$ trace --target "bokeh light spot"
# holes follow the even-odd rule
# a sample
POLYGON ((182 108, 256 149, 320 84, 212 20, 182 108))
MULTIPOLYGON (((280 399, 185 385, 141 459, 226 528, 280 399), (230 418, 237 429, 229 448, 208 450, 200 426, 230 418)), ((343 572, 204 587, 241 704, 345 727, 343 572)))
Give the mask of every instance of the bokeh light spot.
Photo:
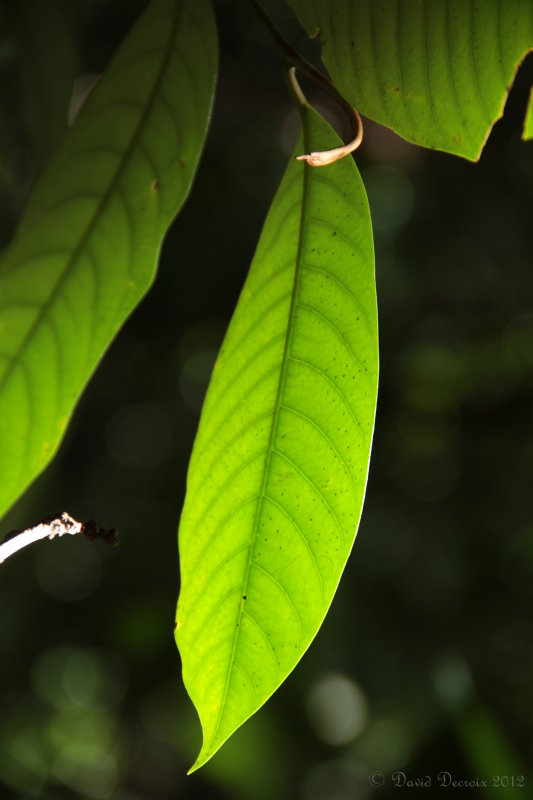
POLYGON ((363 763, 343 759, 321 762, 313 766, 305 776, 302 787, 302 797, 306 800, 365 800, 371 795, 372 789, 368 780, 370 769, 363 763))
POLYGON ((40 796, 42 788, 47 777, 48 769, 44 753, 42 738, 37 730, 27 729, 25 728, 3 739, 0 745, 0 774, 2 781, 8 784, 20 792, 20 796, 25 798, 40 796))
POLYGON ((186 404, 193 410, 199 413, 201 409, 209 381, 217 355, 217 351, 213 348, 207 347, 196 352, 189 357, 183 364, 181 369, 179 382, 181 394, 186 404))
POLYGON ((132 468, 143 469, 154 467, 164 459, 170 448, 172 441, 172 433, 169 422, 165 416, 159 409, 152 405, 141 403, 133 403, 122 407, 115 412, 107 424, 105 436, 108 451, 114 460, 123 466, 132 468))
POLYGON ((463 708, 471 696, 473 689, 472 678, 468 665, 463 657, 457 654, 453 654, 441 658, 435 665, 432 671, 433 681, 438 697, 448 710, 457 712, 463 708))
POLYGON ((328 744, 338 746, 348 743, 358 736, 364 729, 368 720, 368 712, 366 698, 357 684, 347 676, 340 674, 329 674, 320 678, 312 688, 307 699, 307 710, 311 724, 317 736, 328 744))
POLYGON ((56 600, 70 603, 77 602, 90 595, 99 585, 102 575, 102 558, 100 550, 91 542, 81 537, 65 537, 51 546, 41 548, 36 553, 34 570, 37 582, 48 595, 56 600))
POLYGON ((111 651, 93 648, 76 648, 64 646, 55 646, 42 653, 36 661, 32 669, 31 678, 34 694, 49 706, 59 711, 69 710, 74 706, 85 708, 104 709, 113 707, 120 702, 128 688, 128 674, 126 665, 118 655, 111 651))
POLYGON ((115 653, 94 649, 76 649, 67 659, 64 667, 63 678, 66 693, 73 703, 86 708, 111 708, 118 704, 126 692, 128 685, 128 677, 126 665, 115 653))
POLYGON ((102 800, 111 797, 116 784, 118 771, 116 760, 110 753, 101 748, 96 744, 80 743, 74 742, 64 747, 58 755, 53 766, 53 773, 61 782, 86 797, 102 800))

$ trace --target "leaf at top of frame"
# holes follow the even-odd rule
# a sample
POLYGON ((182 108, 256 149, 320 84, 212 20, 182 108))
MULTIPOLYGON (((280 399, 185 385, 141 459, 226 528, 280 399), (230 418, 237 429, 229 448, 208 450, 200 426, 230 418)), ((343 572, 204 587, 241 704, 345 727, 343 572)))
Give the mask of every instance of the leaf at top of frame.
POLYGON ((163 235, 188 194, 204 142, 212 101, 216 71, 217 45, 213 14, 207 0, 153 0, 126 38, 109 67, 89 97, 72 130, 67 133, 33 193, 14 238, 0 262, 0 517, 44 468, 57 449, 77 399, 113 337, 153 281, 163 235))
POLYGON ((501 117, 508 92, 520 63, 533 47, 533 2, 525 0, 386 0, 287 0, 311 36, 320 31, 323 60, 337 89, 361 113, 391 128, 405 139, 419 145, 460 155, 471 160, 477 160, 493 125, 501 117))
MULTIPOLYGON (((245 285, 219 355, 207 394, 188 473, 187 492, 179 530, 181 581, 176 637, 182 660, 184 682, 199 714, 203 731, 203 747, 192 771, 204 764, 233 732, 265 702, 296 665, 318 631, 331 602, 354 541, 364 497, 376 404, 378 367, 378 335, 372 233, 366 193, 352 157, 318 170, 294 161, 290 163, 267 218, 245 285)), ((296 152, 321 150, 336 145, 337 136, 317 114, 305 106, 303 113, 303 133, 296 152)))

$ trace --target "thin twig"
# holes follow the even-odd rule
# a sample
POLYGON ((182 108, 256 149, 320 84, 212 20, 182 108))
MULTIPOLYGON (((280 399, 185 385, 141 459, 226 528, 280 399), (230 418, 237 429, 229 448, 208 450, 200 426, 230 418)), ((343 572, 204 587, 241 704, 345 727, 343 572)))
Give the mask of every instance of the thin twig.
MULTIPOLYGON (((325 166, 343 158, 356 150, 362 142, 363 134, 362 124, 358 113, 354 108, 353 111, 359 123, 359 128, 353 140, 344 145, 324 151, 314 151, 308 154, 297 156, 295 160, 304 161, 309 165, 314 167, 325 166)), ((294 67, 289 68, 289 82, 298 101, 303 105, 308 105, 307 101, 297 80, 294 67)))
POLYGON ((86 523, 77 521, 66 512, 58 514, 53 514, 46 517, 34 526, 20 531, 16 530, 7 534, 0 546, 0 564, 15 553, 27 546, 42 539, 52 539, 66 534, 76 536, 84 533, 89 539, 102 538, 109 544, 114 545, 118 544, 118 535, 116 529, 104 530, 93 519, 86 523))
POLYGON ((311 153, 297 157, 297 160, 303 160, 311 166, 325 166, 353 152, 361 144, 363 136, 363 128, 361 119, 358 113, 344 98, 329 79, 294 48, 283 36, 257 0, 248 0, 272 37, 279 49, 283 52, 288 63, 292 68, 290 80, 293 89, 298 99, 302 104, 307 105, 307 102, 295 77, 294 68, 298 69, 309 78, 320 88, 331 96, 343 109, 349 118, 352 129, 353 138, 348 144, 327 151, 311 153))

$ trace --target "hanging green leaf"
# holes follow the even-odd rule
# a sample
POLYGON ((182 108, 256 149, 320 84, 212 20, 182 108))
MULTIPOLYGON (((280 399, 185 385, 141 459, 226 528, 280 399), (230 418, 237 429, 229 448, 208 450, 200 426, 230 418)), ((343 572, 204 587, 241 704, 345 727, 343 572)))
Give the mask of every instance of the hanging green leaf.
POLYGON ((56 451, 74 405, 109 343, 152 282, 163 235, 187 196, 204 141, 211 106, 216 68, 216 32, 208 0, 154 0, 129 34, 113 62, 89 98, 73 129, 68 133, 36 189, 12 243, 0 263, 0 516, 46 465, 56 451))
MULTIPOLYGON (((291 161, 265 224, 249 274, 218 359, 205 402, 189 470, 187 492, 179 533, 182 587, 177 612, 177 641, 182 658, 184 682, 199 714, 203 730, 203 746, 193 770, 205 763, 234 731, 267 700, 299 661, 324 619, 354 541, 365 490, 376 403, 378 364, 378 337, 372 234, 366 193, 352 158, 348 158, 318 170, 291 161)), ((326 150, 339 141, 328 125, 308 107, 303 108, 303 134, 296 151, 326 150)))
POLYGON ((387 2, 370 0, 288 0, 310 35, 320 32, 323 60, 338 90, 363 114, 393 129, 403 137, 416 144, 460 155, 477 161, 492 126, 501 117, 509 89, 518 66, 533 45, 533 3, 529 0, 483 0, 391 0, 387 2))

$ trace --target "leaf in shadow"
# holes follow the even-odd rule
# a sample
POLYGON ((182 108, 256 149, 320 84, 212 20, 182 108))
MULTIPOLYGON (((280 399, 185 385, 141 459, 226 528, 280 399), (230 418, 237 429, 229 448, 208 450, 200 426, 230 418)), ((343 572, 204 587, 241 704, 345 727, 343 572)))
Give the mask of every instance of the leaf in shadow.
POLYGON ((385 3, 362 0, 288 0, 310 36, 319 31, 322 44, 322 58, 338 90, 361 113, 391 128, 404 138, 416 144, 460 155, 471 160, 477 160, 493 125, 501 117, 509 89, 519 65, 533 45, 533 4, 528 0, 486 0, 482 3, 472 0, 397 0, 385 3))
POLYGON ((53 458, 77 399, 119 328, 153 281, 163 235, 188 194, 206 134, 215 82, 217 47, 214 19, 207 0, 154 0, 127 37, 107 71, 89 97, 72 130, 65 137, 34 192, 13 241, 0 262, 0 516, 53 458))

